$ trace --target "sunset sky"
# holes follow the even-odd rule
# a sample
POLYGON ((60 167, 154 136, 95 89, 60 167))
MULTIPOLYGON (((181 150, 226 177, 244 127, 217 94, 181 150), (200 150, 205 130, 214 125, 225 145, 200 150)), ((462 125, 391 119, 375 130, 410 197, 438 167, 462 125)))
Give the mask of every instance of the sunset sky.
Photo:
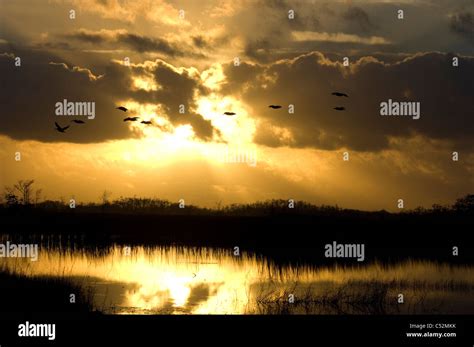
POLYGON ((282 198, 371 210, 397 210, 397 199, 404 199, 406 208, 448 203, 474 190, 474 2, 470 0, 371 1, 209 0, 196 1, 160 0, 21 0, 0 0, 0 188, 31 177, 46 199, 75 198, 81 202, 97 201, 104 190, 112 192, 112 199, 122 196, 155 197, 205 206, 282 198), (421 102, 421 118, 380 116, 380 104, 387 100, 421 102), (64 101, 95 102, 95 119, 55 115, 55 103, 64 101), (256 157, 256 165, 225 162, 226 152, 256 157), (127 115, 153 121, 151 125, 122 121, 127 115), (54 122, 70 127, 64 134, 55 130, 54 122), (336 90, 349 94, 349 98, 330 95, 336 90), (459 152, 459 161, 452 161, 452 151, 459 152), (85 120, 85 124, 69 124, 72 119, 85 120), (350 66, 343 66, 343 57, 349 57, 350 66), (452 66, 453 57, 459 57, 459 66, 452 66), (117 105, 129 108, 128 113, 116 109, 117 105), (404 19, 397 19, 399 9, 403 9, 404 19), (281 109, 267 108, 271 104, 283 105, 281 109), (15 161, 15 152, 21 152, 21 161, 15 161), (349 152, 349 161, 343 161, 343 152, 349 152), (21 58, 21 66, 15 66, 15 57, 21 58), (294 105, 294 114, 288 113, 288 105, 294 105), (345 112, 332 109, 344 105, 345 112), (179 112, 179 105, 184 105, 185 114, 179 112), (287 18, 291 9, 295 19, 287 18), (230 110, 235 116, 222 115, 230 110))

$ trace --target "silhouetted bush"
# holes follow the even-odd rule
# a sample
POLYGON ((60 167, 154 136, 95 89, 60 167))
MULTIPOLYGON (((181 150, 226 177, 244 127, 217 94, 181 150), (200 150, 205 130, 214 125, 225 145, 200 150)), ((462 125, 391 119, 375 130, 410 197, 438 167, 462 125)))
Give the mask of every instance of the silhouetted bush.
POLYGON ((462 198, 457 199, 454 205, 453 204, 453 209, 457 212, 463 213, 466 214, 474 214, 474 194, 469 194, 462 198))
MULTIPOLYGON (((318 206, 304 201, 295 201, 291 209, 289 200, 276 199, 244 204, 231 204, 223 207, 219 202, 215 208, 204 208, 186 204, 185 208, 180 208, 179 204, 166 200, 154 198, 130 197, 121 197, 115 200, 109 200, 110 193, 105 191, 102 197, 101 203, 92 203, 82 204, 78 201, 74 210, 64 201, 47 200, 42 202, 37 202, 33 205, 25 204, 14 192, 26 190, 6 187, 3 196, 5 201, 0 206, 22 211, 29 209, 39 212, 54 212, 91 213, 143 214, 176 215, 237 216, 271 216, 302 215, 344 217, 363 219, 368 218, 382 220, 396 216, 403 218, 409 218, 421 216, 445 216, 457 214, 466 215, 474 214, 474 195, 470 194, 458 199, 452 206, 435 204, 430 208, 418 207, 411 210, 405 210, 398 213, 391 213, 384 210, 376 211, 364 211, 340 208, 339 206, 322 205, 318 206)), ((26 184, 29 191, 23 194, 31 195, 33 179, 28 181, 19 181, 18 186, 22 186, 26 184)), ((29 202, 29 196, 25 199, 29 202)))

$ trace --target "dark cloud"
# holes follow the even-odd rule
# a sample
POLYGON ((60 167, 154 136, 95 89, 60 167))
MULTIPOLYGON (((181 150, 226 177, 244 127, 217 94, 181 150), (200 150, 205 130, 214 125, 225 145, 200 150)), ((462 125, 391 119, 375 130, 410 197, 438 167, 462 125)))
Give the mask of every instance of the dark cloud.
POLYGON ((123 114, 114 109, 120 100, 134 100, 138 102, 155 104, 165 110, 172 124, 190 124, 199 138, 208 139, 213 135, 213 129, 209 121, 204 120, 200 115, 193 113, 195 92, 200 91, 205 93, 205 89, 199 85, 199 76, 193 75, 186 71, 179 71, 161 61, 151 62, 147 65, 127 67, 114 62, 107 64, 104 75, 96 76, 88 69, 74 68, 63 63, 59 63, 60 59, 39 51, 16 50, 16 55, 22 57, 22 67, 14 67, 12 55, 4 54, 0 55, 0 73, 5 87, 0 96, 4 116, 0 125, 0 133, 16 139, 33 139, 43 141, 98 142, 113 139, 126 138, 131 136, 127 126, 122 122, 123 114), (64 99, 70 101, 95 102, 95 120, 86 120, 86 124, 80 127, 71 127, 66 134, 59 134, 54 129, 55 120, 62 125, 69 123, 70 117, 60 117, 55 115, 55 104, 64 99), (155 78, 160 87, 158 91, 148 91, 132 89, 133 77, 145 73, 155 78), (187 112, 183 115, 178 113, 179 104, 185 104, 187 112))
POLYGON ((223 93, 240 93, 244 101, 252 107, 256 117, 263 121, 257 131, 256 140, 269 146, 288 145, 288 139, 282 137, 277 130, 286 129, 292 133, 294 141, 289 144, 298 147, 312 147, 324 149, 336 149, 344 147, 364 151, 372 151, 388 148, 390 137, 409 137, 415 134, 420 134, 432 139, 447 140, 452 142, 454 146, 473 149, 474 113, 474 81, 470 76, 474 75, 474 58, 460 57, 460 67, 452 67, 452 56, 438 53, 419 54, 392 64, 383 63, 374 58, 364 58, 353 64, 350 69, 330 61, 319 53, 310 53, 293 60, 282 61, 269 65, 259 65, 243 64, 239 73, 233 65, 226 66, 227 83, 223 86, 223 93), (421 118, 417 120, 406 117, 380 117, 380 103, 389 99, 396 101, 413 101, 421 103, 421 118), (270 102, 284 105, 295 104, 295 114, 290 116, 285 109, 277 111, 267 109, 270 102), (330 94, 336 90, 348 93, 350 98, 338 98, 330 94), (347 111, 339 112, 332 109, 336 106, 345 106, 347 111))
POLYGON ((242 39, 244 48, 242 53, 248 58, 254 61, 263 62, 274 61, 274 60, 288 55, 287 51, 292 47, 292 31, 312 31, 320 28, 320 22, 318 16, 317 8, 301 1, 294 2, 285 0, 259 0, 250 2, 234 15, 227 20, 226 25, 226 37, 238 37, 242 39), (293 11, 295 17, 289 18, 289 11, 293 11))
POLYGON ((262 39, 260 40, 250 41, 246 42, 245 46, 244 53, 247 57, 254 59, 261 62, 263 61, 267 61, 271 58, 274 58, 270 55, 273 45, 270 40, 266 39, 262 39))
POLYGON ((11 58, 4 55, 0 56, 0 69, 3 81, 8 88, 2 89, 0 100, 5 116, 0 125, 0 133, 4 134, 16 139, 32 139, 44 141, 59 141, 70 140, 76 142, 92 142, 116 138, 122 138, 128 136, 128 131, 120 122, 120 116, 114 113, 114 98, 112 94, 99 90, 97 80, 91 80, 91 71, 83 70, 74 71, 61 64, 50 64, 50 59, 56 59, 41 52, 33 52, 17 50, 16 55, 22 58, 22 67, 15 67, 11 58), (96 118, 90 121, 81 129, 71 129, 66 136, 62 136, 54 130, 54 122, 64 125, 70 121, 65 117, 59 117, 55 115, 55 104, 64 99, 79 101, 88 101, 96 103, 96 118))
POLYGON ((35 47, 39 49, 48 50, 64 50, 73 51, 74 49, 69 42, 42 42, 38 43, 35 47))
POLYGON ((97 3, 105 7, 109 5, 111 5, 111 1, 109 0, 96 0, 97 3))
POLYGON ((194 45, 198 48, 208 48, 210 47, 210 43, 207 40, 203 35, 199 35, 197 36, 193 36, 192 39, 194 45))
MULTIPOLYGON (((207 89, 202 86, 200 79, 196 71, 193 75, 189 70, 183 69, 180 71, 161 60, 157 60, 151 63, 131 66, 132 74, 137 76, 144 75, 150 75, 158 85, 158 90, 154 91, 145 91, 141 90, 128 93, 133 99, 143 103, 152 103, 159 104, 166 112, 169 116, 172 124, 191 124, 199 137, 206 139, 212 138, 213 128, 210 122, 204 119, 199 115, 192 111, 196 108, 195 97, 195 93, 198 92, 202 95, 206 95, 207 89), (184 105, 186 111, 183 115, 179 111, 179 105, 184 105)), ((122 79, 116 81, 111 81, 111 84, 128 83, 122 79)), ((122 69, 123 67, 119 65, 112 65, 111 68, 116 69, 122 69)), ((112 76, 121 76, 120 74, 113 72, 112 76)))
POLYGON ((224 71, 226 78, 226 82, 221 85, 222 91, 225 94, 231 94, 238 93, 251 85, 263 71, 263 67, 259 65, 242 62, 239 66, 235 66, 232 64, 224 65, 224 71))
MULTIPOLYGON (((437 2, 419 4, 415 2, 405 2, 402 7, 397 2, 361 2, 359 6, 351 6, 344 2, 306 1, 254 1, 230 19, 226 26, 231 34, 242 38, 245 56, 251 60, 261 63, 273 62, 283 58, 295 57, 303 53, 314 51, 337 53, 347 56, 358 54, 370 55, 374 52, 414 54, 418 52, 434 51, 457 52, 467 55, 472 55, 474 47, 466 44, 464 39, 454 39, 447 14, 459 12, 459 8, 464 8, 463 13, 472 13, 472 1, 457 0, 445 2, 441 5, 437 2), (318 41, 310 40, 296 42, 291 32, 303 32, 353 35, 363 38, 375 37, 383 40, 385 44, 379 44, 380 40, 373 41, 363 40, 348 42, 337 40, 318 41), (396 19, 397 11, 402 8, 406 13, 403 21, 396 19), (295 19, 289 21, 287 17, 289 8, 295 10, 295 19), (252 7, 255 3, 258 8, 252 7)), ((451 21, 466 39, 474 37, 470 28, 472 16, 466 14, 452 17, 451 21)))
POLYGON ((66 35, 67 38, 74 39, 88 43, 95 44, 113 43, 115 44, 124 45, 130 49, 143 53, 144 52, 160 52, 172 56, 182 55, 183 54, 178 48, 174 47, 165 40, 158 38, 152 38, 120 31, 121 32, 96 32, 84 30, 80 30, 74 33, 66 35))
POLYGON ((84 30, 80 30, 76 32, 75 33, 63 35, 67 38, 70 39, 74 39, 85 42, 93 44, 102 44, 110 39, 103 33, 99 32, 93 32, 84 30))
POLYGON ((348 21, 355 24, 362 32, 367 33, 372 31, 375 29, 375 25, 371 21, 368 14, 362 8, 354 6, 349 8, 343 15, 343 18, 348 21))
POLYGON ((64 35, 68 39, 78 40, 84 43, 102 47, 107 44, 107 48, 125 48, 140 53, 161 53, 171 57, 183 57, 204 58, 205 56, 200 53, 191 51, 182 45, 171 43, 163 39, 154 37, 150 37, 127 32, 123 30, 113 31, 91 31, 82 29, 73 33, 64 35))
POLYGON ((178 48, 174 47, 164 40, 163 39, 146 37, 134 34, 126 33, 128 34, 120 34, 117 36, 117 40, 119 43, 123 43, 131 47, 130 48, 139 52, 151 52, 155 51, 164 53, 173 56, 180 55, 184 53, 178 48))
POLYGON ((457 34, 465 38, 472 43, 474 43, 474 15, 469 12, 464 13, 459 13, 451 17, 450 26, 451 30, 457 34))

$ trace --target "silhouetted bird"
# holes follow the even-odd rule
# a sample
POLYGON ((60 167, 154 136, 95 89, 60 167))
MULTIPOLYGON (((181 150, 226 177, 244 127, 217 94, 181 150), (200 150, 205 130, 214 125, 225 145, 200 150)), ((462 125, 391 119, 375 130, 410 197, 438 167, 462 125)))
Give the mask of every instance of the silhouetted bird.
POLYGON ((59 132, 64 133, 66 129, 67 130, 69 127, 70 126, 62 127, 56 122, 55 121, 56 130, 59 132))
POLYGON ((127 112, 128 110, 128 109, 122 106, 115 108, 124 112, 127 112))
POLYGON ((85 124, 85 122, 81 120, 75 120, 77 119, 71 121, 77 124, 85 124))
POLYGON ((277 105, 270 105, 267 107, 274 109, 279 109, 283 106, 277 105))
POLYGON ((232 116, 237 114, 233 112, 232 112, 224 112, 224 115, 232 116))
POLYGON ((334 92, 331 94, 339 97, 348 97, 348 95, 344 93, 338 92, 334 92))
POLYGON ((129 121, 136 121, 140 118, 138 117, 128 117, 123 120, 124 122, 129 121))
POLYGON ((150 121, 141 121, 142 124, 146 124, 149 125, 153 123, 150 121))
POLYGON ((334 107, 335 110, 341 111, 345 110, 345 107, 334 107))

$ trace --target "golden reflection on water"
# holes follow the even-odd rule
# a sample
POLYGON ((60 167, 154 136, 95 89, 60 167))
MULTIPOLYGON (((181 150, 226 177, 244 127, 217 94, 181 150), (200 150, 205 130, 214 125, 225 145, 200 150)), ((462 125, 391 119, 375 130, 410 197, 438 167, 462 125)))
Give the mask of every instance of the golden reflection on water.
MULTIPOLYGON (((7 259, 5 266, 8 270, 27 276, 50 276, 67 277, 84 288, 94 291, 94 306, 102 312, 120 314, 225 314, 270 313, 281 310, 289 294, 308 301, 317 301, 332 291, 352 283, 349 291, 356 292, 359 285, 364 292, 364 284, 376 282, 389 284, 389 301, 401 290, 414 300, 420 292, 429 293, 423 300, 452 300, 451 308, 459 306, 464 310, 474 310, 474 299, 464 299, 472 296, 474 285, 474 268, 467 266, 452 266, 423 261, 409 261, 389 266, 377 263, 366 265, 319 267, 280 267, 264 259, 244 253, 237 257, 224 250, 201 248, 156 247, 150 248, 134 247, 128 256, 122 247, 113 246, 109 252, 100 256, 78 251, 42 251, 37 262, 15 258, 7 259)), ((295 313, 338 313, 333 311, 314 308, 310 311, 296 310, 295 313)))

